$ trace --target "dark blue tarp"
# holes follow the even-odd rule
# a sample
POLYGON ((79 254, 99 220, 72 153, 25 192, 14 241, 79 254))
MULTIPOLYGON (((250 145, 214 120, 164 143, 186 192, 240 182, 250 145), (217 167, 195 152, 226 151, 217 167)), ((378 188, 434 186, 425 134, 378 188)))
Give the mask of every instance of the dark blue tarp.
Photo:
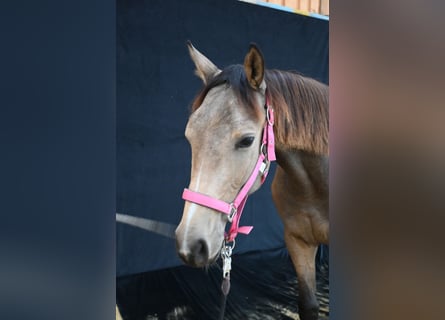
MULTIPOLYGON (((193 73, 194 67, 188 55, 185 41, 190 40, 196 47, 220 67, 236 63, 242 63, 250 42, 256 42, 265 57, 266 67, 287 70, 296 70, 328 84, 328 21, 321 20, 236 1, 213 1, 207 0, 131 1, 117 0, 117 212, 177 225, 182 215, 183 203, 181 196, 183 188, 188 185, 190 173, 190 148, 184 136, 191 101, 201 87, 201 82, 193 73)), ((174 239, 166 237, 117 222, 117 276, 127 275, 178 266, 182 263, 176 256, 174 239)), ((241 223, 255 227, 250 236, 240 235, 237 240, 236 253, 264 250, 283 247, 282 225, 275 211, 270 194, 273 171, 267 182, 259 191, 249 198, 241 223)))

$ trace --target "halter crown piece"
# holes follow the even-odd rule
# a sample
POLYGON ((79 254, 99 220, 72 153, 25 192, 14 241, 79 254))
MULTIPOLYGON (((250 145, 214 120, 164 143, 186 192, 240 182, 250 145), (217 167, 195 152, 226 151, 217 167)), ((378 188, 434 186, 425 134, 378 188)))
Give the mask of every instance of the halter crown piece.
POLYGON ((239 227, 239 222, 250 190, 257 178, 259 173, 262 173, 261 184, 264 183, 268 173, 268 164, 272 161, 276 160, 275 151, 273 127, 274 123, 274 116, 272 107, 270 106, 268 97, 266 93, 266 119, 262 136, 262 142, 257 162, 250 176, 238 193, 234 200, 230 203, 193 191, 185 188, 182 195, 183 199, 215 210, 227 215, 228 220, 231 224, 229 231, 225 233, 225 242, 233 242, 238 233, 249 234, 253 227, 251 226, 243 226, 239 227))

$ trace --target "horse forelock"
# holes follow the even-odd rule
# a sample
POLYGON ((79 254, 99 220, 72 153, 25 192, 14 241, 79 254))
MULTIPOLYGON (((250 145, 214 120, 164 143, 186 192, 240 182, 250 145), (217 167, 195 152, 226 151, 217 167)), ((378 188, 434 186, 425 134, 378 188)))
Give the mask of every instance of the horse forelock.
POLYGON ((238 65, 232 65, 227 67, 218 74, 205 85, 195 98, 190 109, 192 113, 198 109, 202 104, 209 91, 214 88, 223 85, 231 88, 241 105, 245 107, 252 116, 257 117, 259 116, 257 102, 255 96, 255 92, 249 85, 244 69, 242 65, 236 64, 238 65))

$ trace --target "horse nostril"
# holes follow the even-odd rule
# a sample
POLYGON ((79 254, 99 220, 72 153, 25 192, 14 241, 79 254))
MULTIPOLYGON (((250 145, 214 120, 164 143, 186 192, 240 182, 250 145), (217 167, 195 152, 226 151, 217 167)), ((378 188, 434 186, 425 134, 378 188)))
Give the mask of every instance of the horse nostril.
POLYGON ((194 261, 194 265, 198 266, 202 266, 206 265, 208 261, 208 257, 209 253, 207 244, 202 238, 195 243, 191 249, 191 254, 193 258, 192 258, 194 261))
POLYGON ((205 240, 200 239, 193 243, 193 245, 189 248, 183 248, 176 250, 180 258, 185 264, 196 267, 202 267, 208 264, 209 255, 209 251, 208 246, 205 240))

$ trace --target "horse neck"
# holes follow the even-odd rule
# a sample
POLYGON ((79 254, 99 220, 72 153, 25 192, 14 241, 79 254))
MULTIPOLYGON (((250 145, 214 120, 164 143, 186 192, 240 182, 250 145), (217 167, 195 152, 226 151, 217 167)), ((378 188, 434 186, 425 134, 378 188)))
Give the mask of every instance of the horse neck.
POLYGON ((303 193, 308 194, 317 195, 322 198, 327 198, 328 192, 329 160, 328 156, 324 155, 320 155, 297 149, 289 149, 277 144, 276 148, 277 164, 281 167, 288 177, 288 182, 294 185, 295 189, 299 190, 303 193))

